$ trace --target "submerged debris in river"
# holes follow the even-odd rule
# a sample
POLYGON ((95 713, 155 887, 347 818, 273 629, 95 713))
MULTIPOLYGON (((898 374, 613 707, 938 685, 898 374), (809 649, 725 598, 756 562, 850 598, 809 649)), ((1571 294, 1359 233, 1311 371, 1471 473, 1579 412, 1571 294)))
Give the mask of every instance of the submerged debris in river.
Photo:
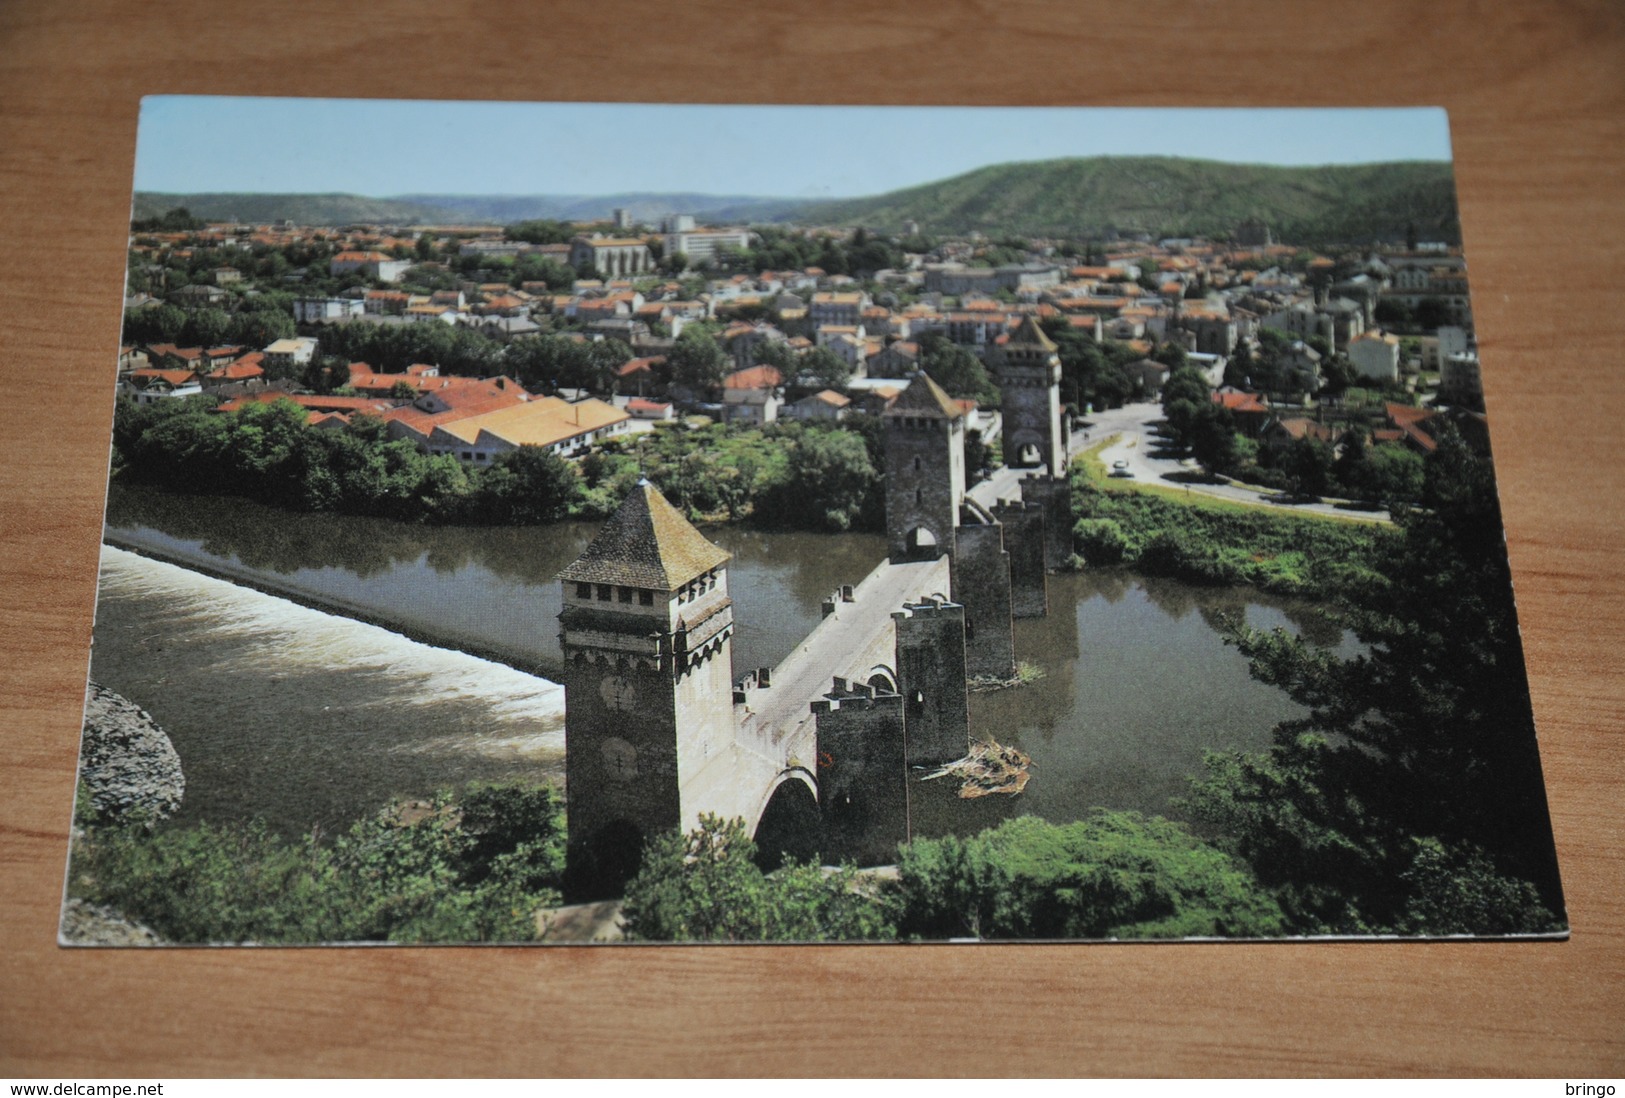
POLYGON ((1009 688, 1029 685, 1045 677, 1045 671, 1040 667, 1027 661, 1019 661, 1014 670, 1014 674, 1008 677, 992 676, 976 676, 969 679, 968 688, 971 693, 986 693, 1009 688))
POLYGON ((964 757, 923 776, 920 780, 930 780, 950 775, 962 778, 963 782, 958 795, 965 800, 994 794, 1020 794, 1030 778, 1031 758, 1024 751, 989 740, 976 742, 964 757))

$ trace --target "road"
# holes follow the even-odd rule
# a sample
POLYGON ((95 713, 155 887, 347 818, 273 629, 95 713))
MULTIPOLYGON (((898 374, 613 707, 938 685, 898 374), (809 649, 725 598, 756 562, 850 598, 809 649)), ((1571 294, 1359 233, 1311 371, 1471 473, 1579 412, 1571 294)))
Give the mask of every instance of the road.
POLYGON ((1125 461, 1133 480, 1184 488, 1187 492, 1243 503, 1267 506, 1284 512, 1318 514, 1356 521, 1389 522, 1391 518, 1385 510, 1355 510, 1337 506, 1338 500, 1328 500, 1318 503, 1285 503, 1277 493, 1238 485, 1214 485, 1183 483, 1174 478, 1199 471, 1195 463, 1156 455, 1160 441, 1153 429, 1162 420, 1161 407, 1154 403, 1140 403, 1101 412, 1088 417, 1086 429, 1074 432, 1074 452, 1080 452, 1111 436, 1116 439, 1099 454, 1100 458, 1109 468, 1119 461, 1125 461))

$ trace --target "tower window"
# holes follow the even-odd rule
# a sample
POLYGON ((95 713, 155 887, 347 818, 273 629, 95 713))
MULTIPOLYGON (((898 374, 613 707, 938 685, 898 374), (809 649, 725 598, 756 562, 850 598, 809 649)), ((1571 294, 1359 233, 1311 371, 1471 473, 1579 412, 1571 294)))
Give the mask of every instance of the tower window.
POLYGON ((916 456, 913 460, 913 466, 916 471, 922 470, 922 459, 916 456))
POLYGON ((923 490, 918 488, 917 488, 915 493, 916 497, 916 503, 919 503, 923 502, 923 490))

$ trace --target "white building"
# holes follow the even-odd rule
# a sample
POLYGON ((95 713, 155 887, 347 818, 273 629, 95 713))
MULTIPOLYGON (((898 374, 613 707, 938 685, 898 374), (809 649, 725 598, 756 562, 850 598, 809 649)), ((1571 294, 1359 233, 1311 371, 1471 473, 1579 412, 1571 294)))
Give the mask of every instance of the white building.
POLYGON ((1371 330, 1350 341, 1346 352, 1350 362, 1362 377, 1382 381, 1393 382, 1398 380, 1400 353, 1398 337, 1376 330, 1371 330))

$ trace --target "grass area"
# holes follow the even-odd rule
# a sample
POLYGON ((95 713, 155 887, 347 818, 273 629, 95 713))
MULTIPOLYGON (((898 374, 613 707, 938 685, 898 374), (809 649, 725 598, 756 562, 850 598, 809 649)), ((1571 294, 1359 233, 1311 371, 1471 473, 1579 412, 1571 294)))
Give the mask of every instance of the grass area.
MULTIPOLYGON (((1072 468, 1081 472, 1091 486, 1109 494, 1129 492, 1154 496, 1184 505, 1220 512, 1248 514, 1263 513, 1305 520, 1352 524, 1382 523, 1386 521, 1373 516, 1354 514, 1330 514, 1322 512, 1293 510, 1281 505, 1228 499, 1207 494, 1192 488, 1130 478, 1112 478, 1100 454, 1120 436, 1112 435, 1081 452, 1074 459, 1072 468)), ((1270 490, 1232 479, 1233 483, 1262 492, 1270 490)))
POLYGON ((1081 455, 1071 473, 1075 549, 1089 567, 1127 566, 1146 575, 1164 575, 1203 585, 1252 585, 1271 592, 1352 601, 1383 582, 1379 561, 1398 533, 1390 525, 1218 499, 1178 488, 1140 484, 1126 478, 1109 478, 1099 457, 1110 438, 1081 455))

